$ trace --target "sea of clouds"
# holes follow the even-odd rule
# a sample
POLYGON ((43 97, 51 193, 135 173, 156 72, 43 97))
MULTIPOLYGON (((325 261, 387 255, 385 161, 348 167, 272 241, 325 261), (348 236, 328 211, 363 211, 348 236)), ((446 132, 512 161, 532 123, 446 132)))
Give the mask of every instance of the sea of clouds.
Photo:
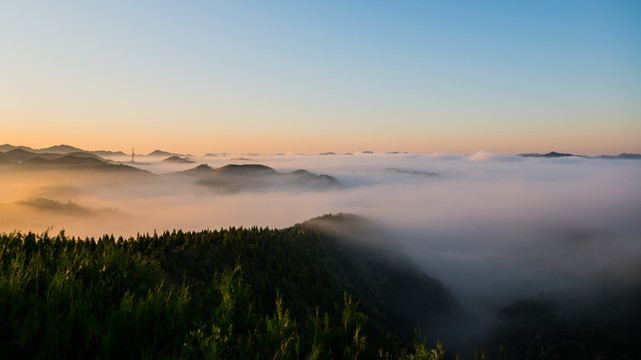
POLYGON ((215 229, 233 226, 285 227, 328 213, 350 213, 363 216, 379 225, 385 234, 382 238, 450 289, 466 312, 483 319, 485 325, 501 307, 524 297, 611 282, 635 282, 641 280, 641 161, 592 159, 576 157, 554 158, 527 158, 479 152, 468 156, 444 154, 379 154, 359 153, 352 155, 236 155, 193 157, 194 164, 161 163, 162 158, 138 157, 136 166, 155 174, 165 174, 207 164, 214 168, 230 164, 263 164, 282 172, 304 169, 316 174, 331 175, 340 181, 341 187, 329 190, 283 189, 221 193, 199 185, 190 177, 131 178, 123 175, 73 176, 50 173, 2 177, 0 231, 41 232, 50 227, 53 234, 64 228, 67 235, 96 236, 111 234, 124 236, 176 229, 189 230, 215 229), (26 206, 24 201, 39 198, 81 205, 88 211, 71 212, 26 206))

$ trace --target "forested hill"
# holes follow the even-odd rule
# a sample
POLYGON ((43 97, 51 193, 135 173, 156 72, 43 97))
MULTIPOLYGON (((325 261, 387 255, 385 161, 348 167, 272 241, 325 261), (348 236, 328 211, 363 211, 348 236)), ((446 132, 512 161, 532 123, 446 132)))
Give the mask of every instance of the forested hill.
MULTIPOLYGON (((174 231, 126 239, 107 236, 97 239, 75 239, 63 235, 5 234, 0 236, 0 345, 6 358, 240 358, 309 359, 374 358, 408 358, 411 354, 442 357, 442 350, 432 353, 419 341, 409 350, 416 327, 428 328, 433 320, 459 316, 458 305, 441 284, 408 265, 397 266, 397 260, 380 256, 378 248, 324 232, 313 222, 284 229, 232 228, 215 231, 190 232, 174 231)), ((357 218, 340 216, 322 219, 356 224, 357 218)))

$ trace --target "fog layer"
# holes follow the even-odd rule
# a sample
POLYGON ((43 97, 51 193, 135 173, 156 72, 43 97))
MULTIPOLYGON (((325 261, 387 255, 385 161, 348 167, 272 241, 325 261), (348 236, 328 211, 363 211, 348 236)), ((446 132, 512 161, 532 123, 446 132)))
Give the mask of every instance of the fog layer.
MULTIPOLYGON (((515 300, 545 292, 586 286, 601 281, 633 282, 641 279, 641 161, 589 159, 571 157, 555 159, 513 157, 480 152, 470 156, 405 154, 301 155, 190 157, 197 163, 174 163, 140 157, 139 163, 129 164, 151 172, 130 174, 83 171, 11 171, 0 167, 0 231, 42 232, 49 228, 55 233, 64 228, 69 236, 99 236, 105 233, 126 236, 169 229, 196 230, 235 226, 286 227, 326 213, 346 212, 364 216, 384 227, 399 250, 450 288, 465 310, 487 322, 497 310, 515 300), (341 185, 330 189, 275 187, 256 189, 247 188, 230 193, 212 190, 192 176, 166 175, 194 168, 196 164, 207 164, 214 169, 230 164, 263 164, 284 174, 301 169, 334 177, 341 185)), ((129 161, 124 157, 114 161, 129 161)))

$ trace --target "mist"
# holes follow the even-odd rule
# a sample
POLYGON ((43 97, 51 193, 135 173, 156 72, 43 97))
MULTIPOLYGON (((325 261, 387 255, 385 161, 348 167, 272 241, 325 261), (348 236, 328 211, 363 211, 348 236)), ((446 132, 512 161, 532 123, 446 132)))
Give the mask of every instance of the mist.
MULTIPOLYGON (((183 231, 254 226, 276 228, 286 227, 328 213, 350 213, 362 216, 384 229, 385 236, 370 240, 389 242, 402 255, 445 284, 468 314, 478 320, 479 328, 487 327, 496 312, 514 301, 548 292, 587 289, 600 283, 638 284, 641 277, 641 161, 577 158, 526 158, 480 152, 467 156, 441 154, 263 155, 190 156, 194 163, 170 163, 140 156, 132 165, 146 171, 134 174, 80 171, 0 171, 0 232, 56 232, 64 229, 68 236, 100 236, 104 234, 127 237, 142 233, 179 229, 183 231), (194 168, 198 163, 217 168, 230 164, 263 164, 283 173, 304 169, 314 174, 334 177, 341 185, 327 189, 284 186, 226 192, 198 183, 195 177, 173 173, 194 168)), ((123 157, 110 160, 125 162, 131 159, 123 157)))

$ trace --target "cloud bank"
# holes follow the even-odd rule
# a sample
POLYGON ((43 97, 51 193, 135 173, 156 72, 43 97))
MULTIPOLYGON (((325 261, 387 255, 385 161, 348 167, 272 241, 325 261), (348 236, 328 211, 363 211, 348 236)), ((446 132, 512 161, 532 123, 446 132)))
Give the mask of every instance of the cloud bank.
MULTIPOLYGON (((170 229, 197 230, 236 226, 286 227, 326 213, 346 212, 364 216, 382 226, 398 250, 450 288, 465 310, 486 325, 499 309, 513 301, 545 292, 584 287, 596 282, 635 282, 641 278, 641 161, 574 158, 525 158, 478 152, 469 156, 441 154, 269 155, 231 155, 191 157, 196 163, 173 163, 140 157, 140 163, 133 164, 158 176, 78 172, 0 172, 0 231, 43 231, 52 226, 54 233, 64 228, 69 236, 99 236, 106 233, 125 236, 170 229), (198 163, 217 168, 230 164, 263 164, 283 173, 304 169, 316 174, 330 175, 340 182, 340 187, 325 190, 276 187, 253 191, 249 189, 232 193, 213 191, 190 176, 169 176, 165 174, 192 169, 198 163)), ((115 161, 129 161, 124 157, 115 161)))

